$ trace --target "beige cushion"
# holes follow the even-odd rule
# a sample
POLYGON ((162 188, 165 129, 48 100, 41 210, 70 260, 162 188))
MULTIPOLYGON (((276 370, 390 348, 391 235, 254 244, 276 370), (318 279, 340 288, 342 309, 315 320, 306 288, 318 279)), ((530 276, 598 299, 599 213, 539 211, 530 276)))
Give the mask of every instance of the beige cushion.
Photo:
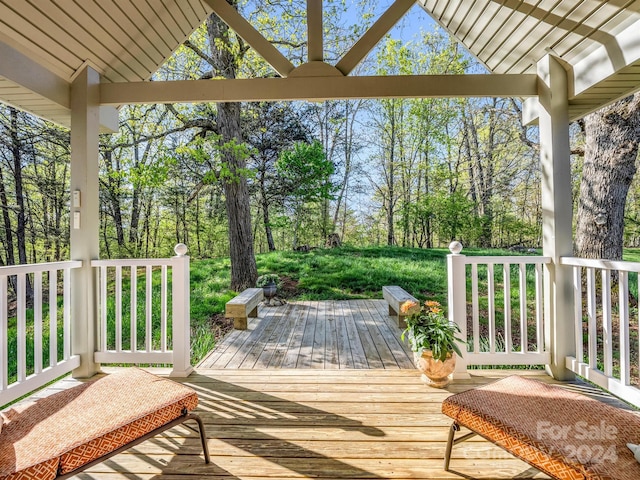
POLYGON ((3 430, 0 434, 0 480, 13 480, 31 478, 41 480, 54 479, 58 472, 67 473, 119 448, 182 415, 184 411, 193 410, 197 405, 197 394, 190 388, 169 380, 158 377, 136 368, 129 368, 124 370, 32 402, 20 404, 7 411, 3 430))
POLYGON ((518 376, 512 376, 488 385, 448 397, 442 404, 442 411, 460 424, 472 430, 551 476, 558 479, 623 480, 640 480, 640 466, 627 446, 627 442, 640 443, 640 418, 634 412, 614 407, 567 389, 518 376))

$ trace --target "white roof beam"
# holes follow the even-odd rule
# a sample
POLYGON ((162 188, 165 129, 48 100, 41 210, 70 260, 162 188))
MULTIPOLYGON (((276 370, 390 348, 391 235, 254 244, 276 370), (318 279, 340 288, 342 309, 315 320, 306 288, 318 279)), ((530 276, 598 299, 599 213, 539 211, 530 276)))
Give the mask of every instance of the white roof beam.
POLYGON ((638 20, 600 46, 592 53, 574 65, 570 74, 572 81, 569 86, 570 99, 577 96, 616 73, 618 71, 640 60, 640 37, 638 33, 640 29, 640 20, 638 20))
POLYGON ((243 17, 225 0, 203 0, 207 5, 233 30, 248 44, 273 67, 276 72, 284 78, 295 68, 290 61, 243 17))
MULTIPOLYGON (((28 90, 34 94, 34 99, 45 99, 38 102, 46 101, 63 108, 61 109, 54 107, 53 111, 60 112, 70 112, 70 98, 71 84, 41 65, 7 44, 0 42, 0 76, 28 90)), ((99 110, 99 118, 101 133, 112 133, 118 131, 118 110, 112 106, 102 106, 99 110)), ((48 120, 45 108, 41 106, 29 108, 28 102, 13 101, 7 103, 48 120)))
POLYGON ((364 34, 340 60, 335 67, 345 75, 348 75, 354 69, 385 35, 405 14, 414 4, 416 0, 396 0, 364 34))
POLYGON ((56 104, 68 109, 70 108, 70 83, 47 69, 41 65, 12 47, 0 41, 0 76, 15 83, 56 104))
POLYGON ((329 99, 360 98, 495 97, 527 97, 537 95, 537 76, 533 74, 523 75, 478 75, 456 75, 344 77, 340 76, 324 77, 299 77, 281 78, 194 80, 157 82, 141 82, 101 84, 101 104, 106 105, 167 103, 189 103, 212 102, 309 100, 316 101, 329 99))
POLYGON ((323 30, 323 17, 322 0, 307 0, 307 22, 308 44, 308 62, 319 61, 324 61, 323 30))
MULTIPOLYGON (((590 93, 594 88, 608 81, 617 73, 634 64, 640 63, 640 38, 637 33, 640 29, 640 20, 638 20, 608 40, 574 65, 563 64, 568 71, 568 96, 570 105, 580 102, 582 94, 590 93)), ((632 93, 633 88, 623 86, 617 87, 614 83, 611 87, 610 97, 606 103, 594 102, 592 107, 579 109, 580 114, 569 117, 572 121, 632 93)), ((539 117, 539 105, 537 99, 526 99, 523 105, 522 124, 529 125, 538 123, 539 117)))

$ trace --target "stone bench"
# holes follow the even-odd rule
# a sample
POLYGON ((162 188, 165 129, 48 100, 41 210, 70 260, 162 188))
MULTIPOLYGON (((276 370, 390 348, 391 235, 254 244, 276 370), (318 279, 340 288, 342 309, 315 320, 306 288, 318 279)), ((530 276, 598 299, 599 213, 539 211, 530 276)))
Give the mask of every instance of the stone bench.
POLYGON ((255 318, 258 316, 257 311, 258 306, 264 297, 263 290, 262 288, 248 288, 238 295, 226 303, 225 314, 225 318, 234 318, 234 328, 240 330, 247 330, 247 318, 250 317, 255 318))
POLYGON ((452 447, 476 434, 481 436, 550 476, 559 479, 582 479, 601 480, 605 479, 634 480, 640 479, 640 467, 626 443, 640 443, 640 417, 634 412, 613 406, 570 390, 538 381, 514 375, 488 385, 450 396, 442 403, 442 412, 453 419, 445 454, 444 469, 449 470, 452 447), (461 426, 468 428, 471 432, 454 439, 461 426))
POLYGON ((406 328, 406 323, 404 319, 407 315, 402 314, 400 308, 405 301, 410 300, 419 305, 418 300, 399 286, 383 286, 382 290, 383 298, 387 301, 389 308, 389 316, 397 316, 398 327, 402 328, 406 328))
POLYGON ((202 420, 190 411, 197 407, 198 397, 193 389, 170 380, 158 377, 137 368, 128 368, 122 371, 102 377, 33 401, 24 401, 0 412, 0 478, 7 480, 37 479, 42 480, 66 479, 169 428, 192 419, 198 423, 206 463, 210 462, 202 420))

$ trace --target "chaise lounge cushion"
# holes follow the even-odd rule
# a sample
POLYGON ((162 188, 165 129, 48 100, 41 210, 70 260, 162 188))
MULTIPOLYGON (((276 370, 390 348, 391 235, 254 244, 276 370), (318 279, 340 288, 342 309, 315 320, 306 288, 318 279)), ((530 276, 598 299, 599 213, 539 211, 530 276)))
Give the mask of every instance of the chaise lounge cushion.
POLYGON ((18 405, 4 412, 5 420, 0 437, 0 480, 53 479, 59 474, 65 474, 119 448, 194 409, 198 401, 197 394, 190 388, 169 380, 160 378, 137 368, 130 368, 32 402, 18 405))
POLYGON ((640 467, 625 443, 640 443, 640 418, 633 412, 612 406, 566 389, 518 376, 512 376, 488 385, 451 396, 443 402, 442 412, 461 424, 551 476, 558 479, 603 479, 640 480, 640 467))

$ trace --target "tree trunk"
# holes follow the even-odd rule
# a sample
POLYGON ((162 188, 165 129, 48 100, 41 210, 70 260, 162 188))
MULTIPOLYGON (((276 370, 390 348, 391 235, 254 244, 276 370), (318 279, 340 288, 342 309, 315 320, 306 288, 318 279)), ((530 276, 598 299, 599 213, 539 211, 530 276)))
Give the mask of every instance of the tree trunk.
POLYGON ((14 248, 12 227, 11 218, 9 214, 9 209, 8 200, 6 192, 2 168, 0 168, 0 209, 2 210, 4 235, 5 239, 4 245, 5 243, 6 265, 15 265, 15 253, 14 248))
POLYGON ((270 222, 269 208, 269 204, 267 196, 264 171, 261 171, 260 181, 261 203, 263 214, 263 222, 269 251, 275 251, 276 249, 270 222))
POLYGON ((15 195, 17 207, 17 222, 16 235, 18 251, 19 264, 27 264, 26 245, 26 218, 24 197, 23 188, 22 163, 20 141, 18 137, 18 111, 11 107, 11 148, 14 165, 15 195))
POLYGON ((387 217, 387 245, 392 247, 395 243, 394 221, 395 193, 395 140, 396 133, 395 126, 395 105, 394 100, 391 100, 390 130, 389 147, 388 174, 388 194, 387 217))
MULTIPOLYGON (((18 254, 18 263, 22 265, 27 264, 26 243, 26 214, 22 166, 22 150, 18 133, 18 112, 15 108, 10 108, 11 128, 10 126, 11 146, 10 147, 13 159, 15 190, 15 195, 17 207, 16 237, 18 254)), ((27 275, 26 284, 26 296, 29 306, 33 300, 33 290, 30 277, 27 275)))
MULTIPOLYGON (((254 286, 257 279, 257 269, 253 245, 253 237, 251 225, 251 215, 247 180, 244 173, 246 162, 242 155, 234 152, 233 148, 224 148, 230 142, 242 143, 242 134, 240 124, 240 104, 235 102, 217 104, 217 121, 222 149, 222 157, 228 168, 230 175, 223 180, 223 184, 228 222, 228 233, 230 248, 231 272, 231 289, 238 291, 254 286)), ((235 55, 231 44, 229 27, 215 13, 207 19, 207 28, 216 75, 220 75, 226 78, 235 78, 238 59, 235 55)), ((236 2, 232 2, 233 7, 237 8, 236 2)))
POLYGON ((636 163, 640 138, 640 94, 636 94, 585 117, 585 154, 577 217, 576 243, 575 248, 577 256, 588 258, 598 258, 614 260, 622 260, 625 203, 628 191, 636 170, 636 163))
POLYGON ((110 207, 116 232, 117 243, 120 248, 120 254, 125 244, 125 239, 122 216, 121 195, 121 169, 119 164, 113 165, 113 152, 110 150, 105 150, 103 154, 105 161, 105 165, 107 172, 105 183, 107 196, 109 200, 110 207))

